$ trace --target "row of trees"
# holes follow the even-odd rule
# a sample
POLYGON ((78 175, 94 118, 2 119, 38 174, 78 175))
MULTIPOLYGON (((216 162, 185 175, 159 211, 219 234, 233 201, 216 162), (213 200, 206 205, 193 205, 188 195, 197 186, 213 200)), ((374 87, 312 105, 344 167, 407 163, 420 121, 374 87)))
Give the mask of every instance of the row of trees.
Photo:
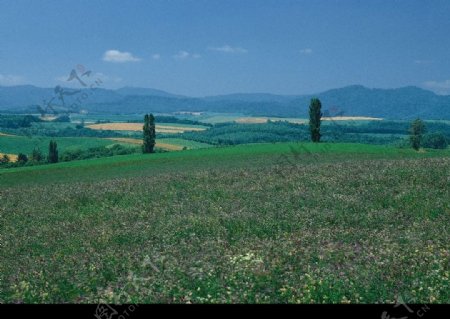
MULTIPOLYGON (((321 123, 321 119, 323 115, 321 111, 321 103, 319 99, 313 98, 311 101, 309 108, 309 123, 311 139, 312 142, 316 143, 320 142, 321 137, 320 128, 321 123)), ((411 123, 410 132, 410 144, 413 149, 417 151, 420 147, 424 145, 424 135, 426 132, 426 128, 424 122, 418 118, 411 123)), ((441 134, 434 134, 427 137, 426 143, 428 147, 437 148, 446 148, 448 144, 446 138, 441 134)))
MULTIPOLYGON (((30 161, 35 163, 39 163, 44 162, 45 158, 39 148, 35 148, 30 155, 30 157, 23 153, 19 153, 17 157, 17 161, 16 162, 20 164, 24 164, 30 161)), ((58 152, 57 143, 54 141, 49 141, 49 149, 47 159, 47 163, 58 163, 58 152)), ((0 159, 0 164, 6 164, 11 162, 10 157, 5 153, 0 159)))

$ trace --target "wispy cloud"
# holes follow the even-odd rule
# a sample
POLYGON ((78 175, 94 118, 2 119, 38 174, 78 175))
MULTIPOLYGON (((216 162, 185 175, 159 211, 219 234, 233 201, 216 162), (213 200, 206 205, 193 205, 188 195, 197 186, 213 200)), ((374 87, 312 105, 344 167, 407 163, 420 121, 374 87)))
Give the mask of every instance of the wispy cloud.
POLYGON ((238 53, 247 53, 248 51, 247 49, 240 47, 233 47, 229 45, 222 45, 224 46, 216 47, 210 47, 207 49, 214 51, 225 53, 235 54, 238 53))
POLYGON ((309 55, 313 53, 313 50, 310 48, 303 48, 305 49, 301 49, 300 52, 300 53, 305 55, 309 55))
POLYGON ((24 84, 25 79, 21 76, 13 75, 8 75, 0 74, 0 85, 5 86, 11 86, 24 84))
POLYGON ((433 91, 438 94, 445 95, 446 95, 450 94, 450 80, 445 80, 443 81, 427 81, 423 83, 423 85, 424 87, 433 91))
POLYGON ((109 50, 105 52, 103 56, 103 60, 107 62, 120 63, 133 62, 137 62, 141 60, 140 58, 134 57, 132 53, 128 52, 123 52, 116 50, 109 50))
POLYGON ((156 53, 151 56, 153 60, 159 60, 161 58, 160 54, 156 53))
POLYGON ((414 60, 414 63, 417 64, 421 65, 426 64, 430 64, 434 62, 431 60, 423 60, 417 59, 419 60, 414 60))
POLYGON ((173 55, 174 59, 179 60, 185 60, 190 58, 197 59, 201 57, 201 55, 194 53, 190 53, 186 51, 182 50, 183 51, 179 51, 177 54, 173 55))

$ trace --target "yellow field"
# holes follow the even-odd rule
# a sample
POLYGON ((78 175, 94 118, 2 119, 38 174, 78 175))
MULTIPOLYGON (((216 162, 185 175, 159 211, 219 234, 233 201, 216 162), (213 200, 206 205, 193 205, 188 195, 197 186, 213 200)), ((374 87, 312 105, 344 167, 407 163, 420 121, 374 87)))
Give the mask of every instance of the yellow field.
MULTIPOLYGON (((15 154, 6 154, 7 155, 9 156, 11 162, 13 162, 17 161, 17 157, 19 157, 15 154)), ((2 156, 5 155, 5 153, 0 153, 0 157, 4 157, 2 156)))
MULTIPOLYGON (((129 138, 105 138, 107 139, 119 142, 128 143, 137 145, 141 145, 142 144, 142 140, 141 139, 129 138)), ((183 147, 179 145, 175 145, 171 144, 163 143, 156 142, 156 147, 172 151, 182 150, 184 148, 183 147)))
MULTIPOLYGON (((100 130, 128 131, 142 131, 143 125, 142 123, 125 123, 104 123, 87 125, 86 127, 91 129, 100 130)), ((156 132, 163 133, 182 133, 188 131, 199 131, 206 130, 203 128, 188 127, 174 126, 170 126, 156 125, 156 132)))
POLYGON ((247 124, 255 124, 266 123, 268 119, 269 118, 263 117, 243 117, 235 120, 236 123, 247 124))

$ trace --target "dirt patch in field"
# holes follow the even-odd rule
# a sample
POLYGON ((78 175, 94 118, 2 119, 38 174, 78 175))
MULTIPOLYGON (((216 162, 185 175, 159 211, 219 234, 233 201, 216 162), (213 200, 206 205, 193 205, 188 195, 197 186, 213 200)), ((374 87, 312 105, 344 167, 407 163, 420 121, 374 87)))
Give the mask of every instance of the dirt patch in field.
POLYGON ((16 154, 12 154, 0 153, 0 157, 3 157, 3 155, 8 155, 11 162, 13 162, 17 161, 18 156, 16 154))
MULTIPOLYGON (((100 130, 128 131, 142 131, 143 127, 143 123, 102 123, 98 124, 87 125, 86 127, 91 129, 100 130)), ((182 133, 188 131, 199 131, 206 130, 203 128, 188 127, 174 126, 170 126, 156 125, 156 132, 165 133, 182 133)))
POLYGON ((243 117, 235 120, 236 123, 247 124, 257 124, 266 123, 268 119, 269 118, 259 117, 243 117))

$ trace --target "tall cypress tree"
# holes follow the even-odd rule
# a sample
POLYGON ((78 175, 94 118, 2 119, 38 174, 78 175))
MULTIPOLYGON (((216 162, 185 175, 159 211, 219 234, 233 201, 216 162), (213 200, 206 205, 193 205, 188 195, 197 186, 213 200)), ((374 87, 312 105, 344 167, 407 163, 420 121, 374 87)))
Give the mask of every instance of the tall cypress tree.
POLYGON ((150 113, 149 118, 150 136, 150 145, 151 153, 153 153, 156 142, 156 133, 155 118, 152 113, 151 115, 150 113))
POLYGON ((420 149, 422 143, 423 135, 425 132, 425 125, 423 121, 418 118, 412 122, 410 130, 410 141, 412 148, 416 151, 420 149))
POLYGON ((321 103, 319 99, 314 97, 311 101, 309 108, 309 115, 310 119, 309 122, 311 137, 312 142, 316 142, 314 143, 320 142, 321 135, 320 132, 321 118, 323 114, 322 115, 321 108, 321 103))
POLYGON ((49 147, 48 160, 49 163, 57 163, 58 161, 58 152, 57 145, 56 141, 52 141, 52 139, 49 143, 49 147))
POLYGON ((144 118, 143 135, 143 153, 152 153, 154 152, 155 140, 156 136, 155 127, 155 119, 153 115, 153 114, 148 115, 147 113, 144 118))

